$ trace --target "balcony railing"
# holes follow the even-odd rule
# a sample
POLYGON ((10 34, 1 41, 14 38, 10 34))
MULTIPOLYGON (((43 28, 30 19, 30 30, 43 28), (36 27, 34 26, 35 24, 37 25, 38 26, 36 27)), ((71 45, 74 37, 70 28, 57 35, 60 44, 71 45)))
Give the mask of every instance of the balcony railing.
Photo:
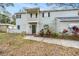
POLYGON ((38 18, 28 18, 28 21, 38 21, 40 19, 38 18))

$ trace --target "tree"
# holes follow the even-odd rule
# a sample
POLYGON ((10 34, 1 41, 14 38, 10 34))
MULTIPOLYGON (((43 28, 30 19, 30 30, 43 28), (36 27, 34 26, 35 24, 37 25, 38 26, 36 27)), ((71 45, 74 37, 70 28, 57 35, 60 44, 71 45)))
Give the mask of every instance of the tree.
POLYGON ((1 12, 4 12, 0 14, 0 21, 1 23, 10 23, 10 18, 9 17, 10 15, 9 14, 11 14, 6 10, 6 7, 9 7, 9 6, 14 6, 14 4, 13 3, 0 3, 0 6, 3 10, 1 10, 1 12), (4 11, 3 10, 4 10, 4 11))
POLYGON ((14 20, 10 23, 16 25, 16 20, 14 20))
POLYGON ((10 23, 10 20, 8 16, 1 14, 0 15, 0 22, 3 23, 10 23))
POLYGON ((15 5, 12 3, 0 3, 0 7, 3 7, 1 8, 6 9, 6 7, 13 6, 15 5))

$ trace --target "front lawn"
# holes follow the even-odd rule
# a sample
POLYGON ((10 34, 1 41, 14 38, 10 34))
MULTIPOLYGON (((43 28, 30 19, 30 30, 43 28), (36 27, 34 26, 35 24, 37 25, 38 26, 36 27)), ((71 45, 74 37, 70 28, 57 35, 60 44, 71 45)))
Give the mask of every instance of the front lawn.
POLYGON ((62 55, 60 56, 65 55, 69 55, 67 56, 72 55, 79 55, 79 49, 73 48, 65 47, 58 45, 53 44, 49 44, 41 42, 40 42, 29 40, 22 39, 24 38, 23 35, 19 34, 12 34, 4 33, 0 33, 0 55, 4 55, 9 56, 7 55, 12 56, 23 56, 24 55, 29 56, 27 55, 32 56, 32 55, 35 56, 39 56, 37 55, 41 56, 45 56, 58 55, 62 55))

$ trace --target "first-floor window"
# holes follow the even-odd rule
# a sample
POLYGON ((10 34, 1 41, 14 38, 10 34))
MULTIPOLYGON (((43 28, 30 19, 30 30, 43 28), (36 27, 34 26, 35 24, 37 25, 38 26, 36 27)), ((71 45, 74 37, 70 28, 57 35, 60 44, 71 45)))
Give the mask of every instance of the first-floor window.
POLYGON ((30 15, 31 19, 32 17, 32 12, 30 15))
POLYGON ((48 17, 50 17, 50 12, 48 12, 48 17))
POLYGON ((20 25, 17 25, 17 29, 19 30, 20 29, 20 25))
POLYGON ((17 18, 21 18, 21 14, 17 14, 16 17, 17 18))
POLYGON ((42 17, 44 17, 44 13, 42 13, 42 17))

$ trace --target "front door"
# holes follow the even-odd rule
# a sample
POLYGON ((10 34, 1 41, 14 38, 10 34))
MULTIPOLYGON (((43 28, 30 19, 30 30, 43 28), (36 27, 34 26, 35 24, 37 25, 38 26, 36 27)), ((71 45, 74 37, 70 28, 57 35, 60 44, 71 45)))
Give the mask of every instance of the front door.
POLYGON ((32 27, 32 34, 35 34, 36 32, 36 24, 33 24, 32 27))

